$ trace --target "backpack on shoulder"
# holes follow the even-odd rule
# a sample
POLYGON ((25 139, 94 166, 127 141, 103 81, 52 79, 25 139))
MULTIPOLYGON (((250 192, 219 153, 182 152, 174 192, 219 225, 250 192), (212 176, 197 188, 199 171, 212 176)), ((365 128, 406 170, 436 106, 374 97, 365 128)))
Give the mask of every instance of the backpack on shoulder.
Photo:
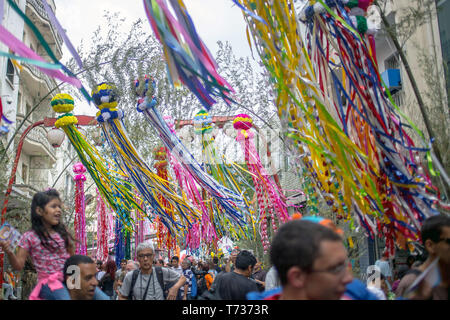
MULTIPOLYGON (((170 288, 171 288, 179 281, 177 280, 171 281, 166 284, 165 283, 163 278, 163 274, 162 267, 156 266, 155 265, 155 269, 158 281, 160 285, 163 290, 164 299, 167 299, 168 293, 170 288)), ((179 289, 177 292, 176 300, 182 300, 181 292, 179 289)))
POLYGON ((192 273, 191 290, 190 297, 191 299, 195 299, 196 298, 198 293, 197 282, 196 276, 193 274, 192 273))
POLYGON ((208 290, 207 287, 205 277, 205 275, 201 275, 199 279, 197 280, 196 278, 197 286, 197 295, 200 296, 206 291, 208 290))
POLYGON ((221 281, 221 277, 219 276, 217 276, 212 284, 210 289, 209 290, 205 290, 198 298, 198 300, 222 300, 221 295, 220 297, 219 290, 221 281))
MULTIPOLYGON (((162 268, 158 266, 155 266, 155 270, 157 279, 160 286, 162 288, 164 299, 167 299, 169 289, 175 284, 178 280, 168 282, 166 285, 164 282, 164 280, 162 268)), ((137 278, 140 272, 140 270, 138 269, 133 271, 130 289, 130 292, 128 296, 128 300, 132 300, 133 298, 133 290, 136 283, 137 278)), ((181 294, 180 290, 178 290, 176 300, 182 300, 181 294)))

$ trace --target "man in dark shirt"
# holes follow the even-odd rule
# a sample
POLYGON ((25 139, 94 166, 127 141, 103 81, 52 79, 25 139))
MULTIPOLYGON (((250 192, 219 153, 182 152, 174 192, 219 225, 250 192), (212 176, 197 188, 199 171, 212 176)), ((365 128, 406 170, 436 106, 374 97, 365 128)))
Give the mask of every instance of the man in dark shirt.
POLYGON ((236 257, 235 269, 231 272, 221 274, 217 280, 221 279, 219 284, 218 282, 218 291, 221 299, 226 300, 246 300, 246 295, 248 292, 257 291, 258 289, 256 282, 248 278, 253 274, 253 269, 257 261, 251 252, 243 250, 236 257))
POLYGON ((257 260, 257 262, 253 270, 253 274, 252 272, 251 278, 254 279, 257 284, 259 291, 264 291, 265 287, 265 280, 267 272, 262 270, 261 266, 261 262, 257 260))

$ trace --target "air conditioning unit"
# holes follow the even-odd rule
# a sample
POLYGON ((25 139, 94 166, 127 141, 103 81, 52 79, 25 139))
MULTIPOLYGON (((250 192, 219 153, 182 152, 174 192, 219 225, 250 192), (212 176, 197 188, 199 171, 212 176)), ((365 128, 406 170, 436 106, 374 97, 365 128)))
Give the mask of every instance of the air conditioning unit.
POLYGON ((394 93, 400 90, 401 90, 402 86, 401 81, 400 70, 398 69, 386 69, 381 75, 381 77, 391 93, 394 93))

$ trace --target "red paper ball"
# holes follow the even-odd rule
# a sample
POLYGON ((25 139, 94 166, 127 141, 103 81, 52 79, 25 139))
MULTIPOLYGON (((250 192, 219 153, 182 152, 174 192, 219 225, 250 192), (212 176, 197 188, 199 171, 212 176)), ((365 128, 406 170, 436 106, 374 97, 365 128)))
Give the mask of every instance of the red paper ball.
POLYGON ((253 125, 253 121, 251 117, 249 115, 245 114, 240 114, 236 115, 233 121, 233 125, 236 130, 246 130, 250 129, 253 125))

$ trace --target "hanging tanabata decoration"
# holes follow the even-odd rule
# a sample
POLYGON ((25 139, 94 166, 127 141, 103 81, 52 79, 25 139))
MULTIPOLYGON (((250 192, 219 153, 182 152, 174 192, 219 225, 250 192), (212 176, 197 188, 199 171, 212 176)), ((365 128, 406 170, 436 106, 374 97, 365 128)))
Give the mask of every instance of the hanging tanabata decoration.
MULTIPOLYGON (((201 219, 192 225, 188 232, 185 240, 186 248, 191 253, 197 252, 201 244, 210 243, 214 242, 217 236, 214 226, 210 219, 210 216, 208 212, 207 206, 191 173, 184 168, 172 154, 166 149, 167 157, 175 175, 180 190, 183 190, 185 194, 190 200, 202 213, 201 219)), ((164 119, 172 134, 175 135, 175 125, 172 117, 166 116, 164 119)))
POLYGON ((253 121, 251 117, 245 114, 238 114, 233 121, 233 126, 238 132, 236 139, 241 145, 244 151, 246 164, 248 169, 252 174, 251 176, 255 187, 258 203, 261 238, 263 242, 264 252, 268 251, 270 244, 267 231, 267 221, 270 219, 272 226, 273 234, 278 230, 277 222, 280 224, 286 222, 289 218, 286 205, 281 199, 282 192, 275 183, 271 181, 268 174, 262 165, 253 140, 254 134, 250 129, 253 127, 253 121))
POLYGON ((154 217, 158 216, 171 233, 174 235, 181 233, 188 229, 192 223, 199 216, 198 211, 194 208, 175 192, 171 183, 161 178, 154 174, 142 158, 128 137, 122 122, 123 115, 123 111, 117 108, 118 104, 118 98, 113 85, 106 83, 101 83, 92 92, 93 99, 95 104, 100 110, 97 114, 97 120, 101 124, 104 135, 113 152, 114 158, 117 164, 129 177, 151 208, 151 212, 154 217), (162 203, 160 199, 164 199, 173 209, 175 217, 169 216, 166 211, 167 207, 162 203))
POLYGON ((143 113, 151 125, 157 130, 164 145, 178 161, 183 167, 207 193, 217 200, 221 210, 227 215, 230 222, 235 226, 235 230, 241 228, 246 224, 241 213, 245 208, 245 203, 242 196, 225 187, 220 184, 204 170, 189 151, 182 143, 178 137, 171 131, 156 107, 157 101, 153 95, 155 88, 155 84, 150 82, 149 77, 143 81, 135 80, 136 95, 139 97, 137 104, 137 110, 143 113))
MULTIPOLYGON (((156 221, 157 234, 157 238, 158 248, 167 250, 169 256, 173 255, 173 254, 176 249, 178 241, 183 241, 184 238, 178 239, 170 234, 165 226, 161 222, 158 218, 156 221)), ((165 180, 169 180, 167 154, 166 150, 163 146, 159 146, 153 150, 153 156, 156 161, 154 165, 158 176, 165 180)), ((173 218, 173 209, 164 199, 160 199, 166 208, 166 213, 173 218)))
MULTIPOLYGON (((308 23, 311 41, 305 47, 298 26, 293 1, 254 2, 246 0, 233 0, 243 11, 257 50, 270 75, 276 89, 279 115, 290 139, 298 148, 306 174, 310 180, 309 195, 316 198, 319 191, 335 214, 347 220, 357 221, 370 238, 377 234, 384 236, 390 253, 394 251, 394 240, 407 239, 417 241, 421 220, 435 213, 431 207, 432 199, 423 188, 426 184, 418 171, 418 166, 410 153, 425 151, 415 148, 405 133, 400 118, 394 110, 400 113, 390 98, 386 100, 385 93, 390 96, 389 91, 383 88, 379 73, 371 52, 360 34, 350 25, 362 19, 349 16, 343 4, 354 6, 355 1, 325 1, 335 9, 331 9, 321 0, 317 1, 306 7, 303 15, 308 23), (346 83, 341 87, 333 68, 341 70, 346 83), (318 7, 323 7, 327 11, 322 14, 318 7), (342 105, 342 95, 348 105, 342 105)), ((398 241, 399 245, 404 246, 404 241, 398 241)))
POLYGON ((73 166, 73 170, 75 174, 74 178, 75 182, 75 217, 74 224, 76 244, 75 253, 81 255, 87 255, 87 243, 86 228, 85 207, 85 203, 84 182, 86 179, 85 175, 86 169, 80 161, 73 166))
MULTIPOLYGON (((200 110, 194 117, 193 121, 195 134, 200 138, 202 149, 203 169, 217 181, 237 194, 241 195, 244 201, 244 206, 240 214, 245 217, 246 224, 243 229, 243 233, 239 230, 235 230, 228 220, 221 213, 214 199, 208 200, 209 211, 219 237, 227 236, 235 240, 252 237, 247 224, 253 225, 252 207, 242 186, 246 181, 243 175, 244 171, 240 172, 232 165, 226 163, 225 157, 220 158, 216 152, 214 145, 215 138, 213 134, 212 117, 204 110, 200 110)), ((217 250, 216 247, 211 249, 217 250)), ((244 172, 247 174, 250 172, 244 172)))
POLYGON ((81 162, 86 168, 96 185, 103 198, 107 201, 110 207, 123 222, 125 228, 132 230, 134 224, 130 216, 130 211, 134 208, 141 210, 133 198, 129 183, 122 179, 123 173, 115 173, 108 169, 107 162, 98 152, 95 147, 91 145, 75 126, 79 121, 71 112, 74 107, 74 102, 72 97, 67 94, 58 94, 52 99, 51 104, 54 111, 62 114, 55 123, 55 127, 63 129, 78 155, 81 162))
POLYGON ((124 236, 125 238, 124 230, 122 222, 118 219, 116 217, 115 222, 114 235, 115 233, 114 243, 115 261, 117 266, 119 266, 121 262, 125 257, 125 249, 124 236))
POLYGON ((222 98, 226 103, 230 103, 229 93, 233 91, 231 86, 217 73, 217 65, 212 56, 196 32, 195 28, 191 19, 182 0, 170 1, 171 8, 170 9, 166 0, 143 0, 144 7, 151 26, 156 37, 162 44, 164 53, 168 68, 168 73, 169 79, 173 85, 178 86, 182 84, 186 86, 199 100, 208 111, 215 102, 214 97, 222 98))
MULTIPOLYGON (((138 210, 134 210, 134 218, 136 222, 135 230, 134 253, 133 257, 136 259, 137 252, 136 251, 137 247, 140 243, 144 242, 144 226, 145 216, 138 210)), ((140 199, 140 204, 143 209, 144 209, 144 201, 140 199)), ((137 198, 136 200, 139 202, 137 198)))
POLYGON ((8 134, 9 130, 9 125, 12 124, 12 121, 11 121, 5 116, 3 106, 1 96, 0 99, 0 124, 3 120, 4 124, 0 126, 0 136, 8 134))
MULTIPOLYGON (((308 25, 307 37, 310 43, 314 42, 316 46, 309 46, 309 51, 324 96, 329 96, 333 94, 328 88, 333 87, 337 97, 334 102, 334 107, 338 115, 337 120, 346 133, 367 155, 378 168, 379 174, 372 179, 381 198, 384 219, 377 219, 377 231, 369 230, 371 235, 377 235, 384 237, 390 254, 394 255, 394 240, 407 238, 417 240, 420 222, 435 212, 432 208, 434 197, 429 191, 440 192, 432 184, 420 161, 420 154, 429 154, 429 150, 416 147, 413 141, 406 131, 408 125, 403 122, 401 111, 395 104, 379 73, 376 59, 374 35, 378 28, 365 18, 368 7, 372 1, 336 1, 323 5, 319 3, 315 5, 317 14, 313 16, 304 16, 302 20, 308 25), (333 64, 328 60, 329 52, 336 51, 333 64), (334 66, 341 65, 342 74, 338 74, 334 66), (324 19, 323 14, 331 16, 324 19)), ((403 116, 422 138, 424 136, 407 118, 403 116)), ((370 171, 369 166, 365 165, 363 169, 370 171)), ((397 241, 404 247, 404 241, 397 241)), ((430 162, 430 172, 434 173, 430 162)))
POLYGON ((108 257, 108 250, 108 223, 107 218, 106 205, 97 188, 97 195, 96 199, 97 203, 96 207, 97 223, 97 245, 96 258, 97 260, 106 261, 108 257))

